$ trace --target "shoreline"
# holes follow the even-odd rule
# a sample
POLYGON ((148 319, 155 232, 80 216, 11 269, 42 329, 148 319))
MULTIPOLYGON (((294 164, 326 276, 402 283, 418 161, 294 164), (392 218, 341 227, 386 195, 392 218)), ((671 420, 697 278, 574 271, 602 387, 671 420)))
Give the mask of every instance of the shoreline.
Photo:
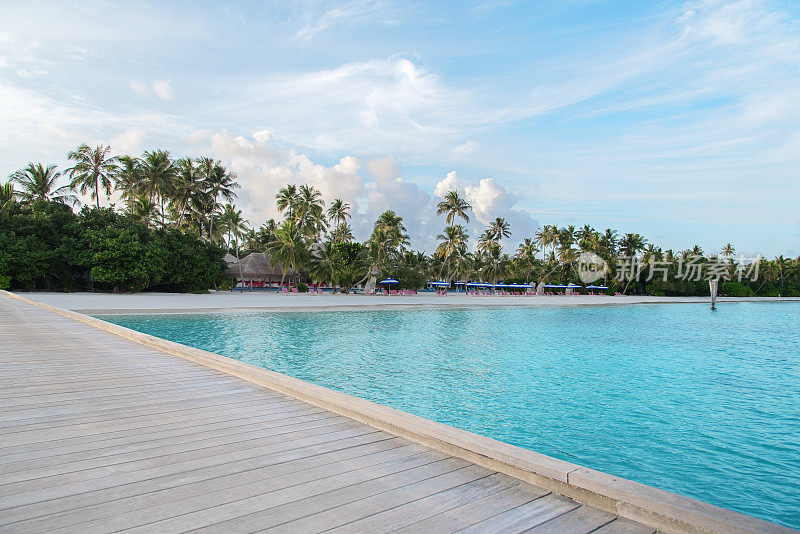
MULTIPOLYGON (((21 296, 43 304, 91 315, 158 314, 217 313, 296 312, 372 311, 447 309, 481 309, 497 307, 521 307, 526 308, 555 307, 622 306, 654 304, 710 304, 710 297, 608 296, 473 296, 451 293, 446 296, 427 294, 404 296, 338 294, 282 294, 218 291, 207 294, 161 293, 114 294, 98 293, 16 292, 21 296)), ((800 302, 800 297, 719 297, 718 304, 745 302, 800 302)))

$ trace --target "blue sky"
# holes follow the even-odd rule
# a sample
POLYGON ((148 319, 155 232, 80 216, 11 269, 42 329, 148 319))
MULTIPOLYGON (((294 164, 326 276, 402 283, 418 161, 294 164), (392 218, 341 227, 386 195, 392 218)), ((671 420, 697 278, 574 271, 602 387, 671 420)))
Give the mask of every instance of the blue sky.
POLYGON ((65 165, 64 154, 81 142, 110 144, 118 153, 165 147, 175 155, 212 155, 232 166, 243 185, 238 203, 253 224, 275 215, 273 192, 286 181, 316 184, 328 199, 341 195, 357 207, 356 236, 364 238, 376 214, 391 207, 405 217, 415 247, 430 249, 444 222, 431 214, 438 195, 450 188, 459 188, 475 206, 471 235, 477 235, 483 222, 500 215, 512 221, 511 247, 541 224, 588 224, 641 233, 664 248, 684 249, 698 243, 711 253, 730 241, 744 254, 800 254, 800 3, 789 1, 752 0, 671 2, 565 0, 561 1, 405 2, 356 0, 340 2, 79 2, 5 2, 0 30, 0 173, 6 175, 34 160, 65 165))

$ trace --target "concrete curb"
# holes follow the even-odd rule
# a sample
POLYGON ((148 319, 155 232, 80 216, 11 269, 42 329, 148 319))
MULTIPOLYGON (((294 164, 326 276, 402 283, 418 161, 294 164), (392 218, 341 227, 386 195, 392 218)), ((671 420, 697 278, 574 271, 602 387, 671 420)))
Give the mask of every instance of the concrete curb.
POLYGON ((479 465, 543 487, 581 502, 647 525, 666 533, 788 533, 797 531, 733 511, 580 466, 397 410, 369 401, 222 356, 145 334, 72 311, 54 307, 5 291, 0 291, 4 295, 86 324, 133 341, 261 385, 393 434, 467 460, 479 465))

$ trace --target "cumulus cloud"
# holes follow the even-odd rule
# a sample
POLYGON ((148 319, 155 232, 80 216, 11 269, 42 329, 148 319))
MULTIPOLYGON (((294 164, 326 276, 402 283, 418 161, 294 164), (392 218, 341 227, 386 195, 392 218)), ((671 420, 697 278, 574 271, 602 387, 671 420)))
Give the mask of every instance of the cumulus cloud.
POLYGON ((364 181, 359 174, 360 164, 359 159, 349 156, 342 157, 336 164, 329 166, 314 163, 307 155, 278 149, 273 146, 271 132, 263 130, 254 133, 251 137, 233 136, 225 132, 198 131, 189 135, 189 141, 207 151, 215 158, 223 160, 237 176, 242 187, 237 204, 244 209, 251 224, 258 226, 267 219, 279 217, 274 197, 278 190, 288 183, 307 184, 317 187, 328 202, 334 198, 342 198, 354 206, 364 189, 364 181))
POLYGON ((505 218, 511 226, 512 236, 508 243, 517 243, 526 236, 530 236, 539 225, 537 221, 527 211, 514 208, 520 200, 519 196, 495 182, 494 178, 484 178, 476 182, 470 182, 462 183, 456 171, 450 171, 434 188, 434 195, 442 198, 450 191, 458 191, 472 207, 474 218, 472 222, 472 232, 474 236, 479 235, 483 228, 497 217, 505 218))
POLYGON ((225 162, 237 176, 242 187, 237 202, 252 225, 258 226, 267 219, 280 217, 274 198, 279 188, 289 183, 312 185, 320 190, 326 203, 340 197, 352 206, 352 223, 357 240, 368 238, 378 214, 390 208, 403 218, 415 249, 431 251, 436 247, 436 238, 445 224, 444 217, 436 215, 436 204, 441 196, 454 189, 460 191, 474 207, 471 235, 477 237, 484 225, 498 216, 505 217, 512 225, 515 236, 527 235, 537 224, 526 212, 514 208, 519 198, 490 178, 474 183, 461 183, 456 172, 452 171, 434 187, 434 196, 416 184, 403 178, 401 167, 391 155, 364 161, 352 156, 343 156, 330 166, 315 162, 309 155, 277 147, 271 131, 261 130, 248 137, 232 135, 226 132, 196 131, 189 135, 189 140, 200 151, 225 162))

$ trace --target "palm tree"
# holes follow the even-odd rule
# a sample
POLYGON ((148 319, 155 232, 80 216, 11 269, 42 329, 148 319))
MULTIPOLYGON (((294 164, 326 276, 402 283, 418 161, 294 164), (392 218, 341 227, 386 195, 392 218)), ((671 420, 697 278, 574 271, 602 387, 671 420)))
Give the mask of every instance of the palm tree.
POLYGON ((61 175, 54 164, 45 167, 40 163, 35 164, 30 163, 24 169, 14 172, 10 177, 10 181, 19 185, 21 189, 17 192, 17 196, 25 202, 48 201, 71 205, 78 204, 77 198, 71 194, 69 186, 55 187, 61 175))
POLYGON ((285 276, 291 269, 298 273, 300 269, 306 262, 309 254, 305 239, 302 233, 296 224, 291 220, 286 220, 276 231, 276 239, 268 245, 268 249, 272 266, 280 265, 282 272, 281 286, 284 282, 285 276))
POLYGON ((138 158, 128 155, 124 155, 117 158, 118 162, 116 173, 114 177, 116 190, 120 191, 121 197, 126 203, 129 213, 133 213, 133 205, 138 197, 144 194, 143 188, 142 169, 141 162, 138 158))
POLYGON ((375 224, 375 228, 384 231, 386 240, 384 244, 391 250, 394 251, 398 249, 402 252, 403 248, 409 244, 409 239, 406 233, 406 229, 403 223, 403 218, 399 216, 392 210, 386 210, 378 217, 375 224))
POLYGON ((728 243, 722 248, 721 255, 727 259, 728 258, 734 255, 735 251, 735 247, 730 243, 728 243))
POLYGON ((176 162, 176 173, 173 180, 172 189, 170 197, 171 205, 171 210, 176 217, 176 226, 180 229, 189 208, 191 201, 203 192, 204 185, 198 168, 195 164, 195 160, 188 158, 182 158, 176 162))
POLYGON ((563 228, 558 232, 557 241, 561 248, 568 248, 575 244, 576 240, 576 230, 574 225, 569 225, 563 228))
POLYGON ((327 211, 327 215, 329 219, 333 224, 334 228, 338 228, 341 224, 346 222, 346 219, 351 217, 349 210, 351 206, 339 198, 335 198, 327 211))
POLYGON ((292 184, 289 184, 282 188, 281 188, 276 196, 276 203, 278 210, 282 213, 286 210, 286 219, 294 219, 294 211, 299 197, 296 185, 292 184))
POLYGON ((15 202, 16 194, 14 190, 13 183, 10 181, 0 186, 0 212, 4 211, 8 207, 15 202))
POLYGON ((257 242, 260 247, 265 249, 271 242, 275 240, 275 234, 277 229, 277 225, 274 219, 268 219, 258 230, 255 237, 257 242))
POLYGON ((240 187, 236 180, 235 174, 229 172, 223 167, 219 161, 215 162, 209 158, 201 158, 199 162, 199 168, 205 184, 205 191, 209 198, 208 206, 209 224, 209 240, 213 242, 214 236, 214 230, 213 226, 214 218, 214 214, 219 206, 219 202, 222 198, 228 202, 232 202, 236 197, 234 190, 240 187))
POLYGON ((489 224, 487 228, 489 231, 493 241, 499 243, 501 239, 510 237, 511 233, 509 223, 505 219, 501 217, 497 217, 494 221, 489 224))
POLYGON ((626 233, 619 243, 621 252, 626 256, 632 257, 642 250, 643 250, 648 241, 645 238, 639 234, 635 233, 626 233))
POLYGON ((158 207, 156 203, 146 196, 140 196, 142 197, 134 198, 130 204, 130 211, 133 218, 142 223, 148 228, 157 221, 157 211, 158 207))
POLYGON ((503 254, 500 245, 496 243, 492 243, 488 249, 484 261, 485 261, 482 273, 487 280, 492 280, 493 283, 497 283, 498 280, 506 274, 509 261, 508 255, 503 254))
POLYGON ((332 285, 336 283, 337 265, 337 259, 335 250, 332 243, 324 243, 320 248, 311 255, 310 262, 310 273, 314 280, 325 284, 332 285))
POLYGON ((465 222, 469 223, 469 217, 466 212, 471 209, 471 205, 467 201, 460 197, 457 191, 449 191, 445 196, 443 201, 439 202, 437 208, 437 214, 447 213, 446 220, 447 225, 453 225, 454 221, 457 216, 463 218, 465 222))
POLYGON ((232 249, 232 244, 235 240, 235 250, 238 259, 240 237, 248 230, 247 221, 243 219, 241 210, 237 210, 230 204, 226 204, 219 218, 219 226, 222 233, 226 233, 228 237, 227 246, 232 249))
POLYGON ((617 231, 609 228, 607 228, 602 235, 601 240, 601 245, 607 250, 610 255, 615 255, 619 239, 617 231))
POLYGON ((304 184, 299 187, 296 206, 295 219, 303 232, 309 237, 318 242, 319 236, 326 226, 324 211, 323 212, 324 204, 321 193, 315 187, 304 184))
POLYGON ((466 250, 466 244, 468 237, 464 227, 461 225, 451 225, 446 227, 443 233, 438 235, 437 238, 440 242, 434 254, 439 257, 443 262, 443 266, 447 265, 447 278, 449 281, 450 275, 450 260, 452 256, 462 249, 466 250))
POLYGON ((544 261, 546 254, 546 248, 549 246, 553 246, 555 237, 558 233, 556 227, 551 225, 545 225, 544 227, 536 232, 534 241, 541 249, 544 261))
POLYGON ((351 227, 346 222, 342 222, 336 226, 330 234, 331 242, 336 243, 343 243, 352 241, 354 237, 351 227))
POLYGON ((160 211, 161 225, 163 226, 166 221, 166 203, 173 187, 173 183, 176 173, 176 167, 171 159, 168 151, 159 149, 154 151, 145 151, 142 159, 141 168, 141 176, 143 184, 143 191, 150 203, 160 205, 160 211))
POLYGON ((488 228, 478 237, 478 251, 483 252, 483 253, 487 252, 490 246, 495 243, 493 235, 488 228))
POLYGON ((110 148, 101 144, 93 149, 86 144, 82 144, 74 151, 68 152, 68 159, 76 162, 74 166, 68 169, 70 180, 69 187, 74 190, 79 190, 81 194, 86 194, 87 190, 91 190, 91 198, 96 201, 96 208, 100 207, 99 200, 101 188, 105 193, 106 197, 110 196, 113 180, 117 170, 117 157, 109 157, 110 148))
POLYGON ((535 264, 535 257, 538 250, 534 242, 531 238, 526 238, 519 246, 516 252, 516 256, 525 274, 526 281, 529 281, 531 273, 535 264))

